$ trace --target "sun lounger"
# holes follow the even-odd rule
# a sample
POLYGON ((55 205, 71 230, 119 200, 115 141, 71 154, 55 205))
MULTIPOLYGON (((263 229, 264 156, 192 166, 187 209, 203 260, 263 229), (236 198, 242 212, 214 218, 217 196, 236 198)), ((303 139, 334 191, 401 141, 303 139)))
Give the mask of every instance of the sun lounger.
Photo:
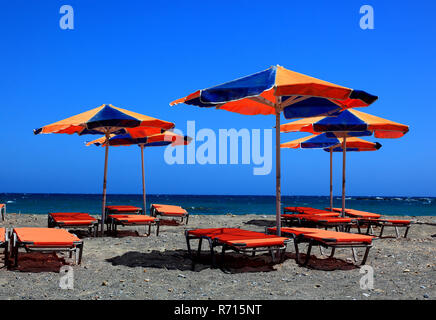
MULTIPOLYGON (((361 233, 361 228, 365 226, 367 227, 366 234, 373 234, 372 228, 373 226, 381 228, 380 233, 378 237, 382 237, 385 227, 394 227, 396 234, 397 238, 400 237, 398 227, 406 228, 405 232, 403 237, 406 238, 411 225, 411 220, 404 220, 390 219, 382 218, 382 215, 375 213, 357 210, 351 209, 344 209, 347 216, 357 218, 358 223, 359 233, 361 233)), ((334 208, 335 211, 342 210, 339 208, 334 208)))
POLYGON ((294 214, 284 220, 290 226, 296 226, 294 225, 305 227, 321 227, 326 229, 331 228, 335 228, 336 231, 344 231, 348 232, 353 224, 357 223, 356 219, 349 218, 333 217, 329 217, 316 215, 302 214, 294 214))
MULTIPOLYGON (((379 214, 368 212, 352 209, 345 209, 345 211, 344 211, 347 216, 355 218, 379 218, 382 216, 379 214)), ((331 209, 335 212, 341 213, 343 209, 339 208, 333 208, 331 209)))
POLYGON ((143 212, 142 208, 128 205, 112 205, 110 206, 106 206, 105 208, 107 216, 110 214, 142 214, 143 212))
POLYGON ((325 210, 308 207, 285 207, 284 210, 284 214, 294 213, 295 214, 321 214, 325 216, 338 216, 338 214, 336 213, 334 213, 328 210, 325 210))
POLYGON ((194 261, 191 249, 190 241, 194 239, 199 240, 197 252, 197 255, 200 255, 202 242, 204 240, 208 241, 211 255, 212 266, 216 266, 215 259, 215 248, 222 246, 221 257, 223 257, 226 250, 232 250, 239 253, 255 255, 258 252, 270 251, 274 262, 275 260, 275 251, 281 258, 289 239, 284 237, 280 237, 273 235, 267 235, 263 233, 240 229, 238 228, 211 228, 209 229, 202 229, 186 230, 185 235, 187 243, 188 252, 193 260, 194 261))
POLYGON ((87 213, 55 212, 57 213, 48 213, 48 227, 51 228, 57 227, 70 229, 77 228, 88 228, 89 232, 95 236, 97 235, 98 227, 98 220, 94 218, 87 213))
POLYGON ((110 222, 110 226, 109 230, 116 234, 118 225, 125 226, 129 226, 144 225, 148 226, 148 230, 147 235, 149 236, 151 233, 151 227, 152 225, 156 226, 156 236, 160 235, 159 234, 159 225, 160 219, 141 214, 125 215, 121 214, 108 215, 108 221, 110 222))
POLYGON ((156 232, 157 236, 159 232, 159 219, 158 219, 145 215, 142 208, 128 205, 113 205, 111 206, 106 206, 106 217, 105 222, 107 226, 107 230, 112 233, 117 234, 117 225, 126 226, 145 225, 149 226, 148 230, 147 235, 150 235, 151 231, 151 226, 156 225, 157 227, 156 232))
POLYGON ((78 265, 81 263, 83 248, 83 242, 77 237, 64 229, 44 228, 34 228, 25 227, 21 228, 14 228, 12 231, 12 249, 11 254, 14 259, 14 266, 18 266, 18 256, 20 248, 24 248, 28 252, 34 251, 45 252, 69 252, 70 258, 72 257, 72 253, 75 252, 75 261, 78 265))
POLYGON ((8 265, 9 255, 9 234, 6 228, 0 228, 0 248, 3 248, 4 250, 4 265, 6 266, 8 265))
POLYGON ((186 210, 179 206, 172 205, 152 204, 150 208, 150 215, 155 217, 159 215, 162 218, 166 217, 181 218, 180 223, 183 223, 184 218, 186 218, 186 224, 188 224, 189 213, 186 210))
POLYGON ((6 213, 6 204, 0 204, 0 212, 2 217, 2 221, 6 220, 5 219, 6 213))
MULTIPOLYGON (((333 257, 336 249, 339 248, 351 248, 353 253, 353 257, 356 262, 356 258, 354 249, 358 247, 365 247, 365 252, 361 264, 361 265, 365 264, 372 244, 373 237, 368 235, 354 234, 342 232, 330 231, 313 228, 291 228, 283 227, 281 230, 282 235, 288 236, 293 238, 296 252, 296 259, 298 264, 301 264, 299 258, 299 249, 298 245, 301 243, 308 243, 308 248, 305 260, 302 264, 306 266, 310 258, 311 249, 314 244, 323 247, 329 247, 332 249, 330 257, 333 257)), ((272 228, 267 228, 267 233, 272 234, 276 233, 276 227, 272 228)))

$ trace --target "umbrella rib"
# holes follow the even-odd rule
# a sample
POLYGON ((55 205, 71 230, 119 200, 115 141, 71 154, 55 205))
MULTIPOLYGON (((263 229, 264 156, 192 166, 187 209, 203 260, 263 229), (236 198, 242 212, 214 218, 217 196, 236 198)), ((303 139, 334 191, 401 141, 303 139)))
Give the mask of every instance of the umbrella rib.
POLYGON ((271 107, 275 107, 275 104, 272 102, 268 100, 261 96, 256 96, 254 97, 249 97, 248 99, 259 103, 264 104, 271 107))
POLYGON ((311 97, 312 96, 293 96, 290 98, 285 102, 281 105, 281 111, 286 107, 290 106, 291 105, 302 101, 307 99, 311 97))

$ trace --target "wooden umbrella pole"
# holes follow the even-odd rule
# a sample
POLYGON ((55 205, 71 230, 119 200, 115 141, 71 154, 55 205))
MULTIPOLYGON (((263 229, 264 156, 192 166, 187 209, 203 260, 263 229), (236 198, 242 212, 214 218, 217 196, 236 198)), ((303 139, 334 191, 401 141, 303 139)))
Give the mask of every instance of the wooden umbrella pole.
POLYGON ((344 217, 345 217, 345 194, 346 176, 346 134, 344 134, 343 140, 343 144, 342 149, 343 147, 343 170, 342 189, 342 209, 341 216, 344 217))
POLYGON ((145 179, 144 162, 144 146, 142 143, 140 146, 141 150, 141 154, 142 172, 142 181, 143 199, 143 214, 146 214, 146 201, 145 184, 145 179))
POLYGON ((280 109, 281 97, 277 97, 278 103, 276 107, 276 220, 277 236, 281 236, 281 186, 280 179, 281 181, 280 154, 280 109))
POLYGON ((105 157, 104 175, 103 186, 103 190, 102 209, 101 228, 101 236, 105 235, 104 234, 104 226, 105 220, 106 196, 107 176, 108 155, 109 149, 109 132, 106 132, 106 138, 105 157))
POLYGON ((333 159, 333 147, 330 147, 330 211, 332 211, 333 207, 333 171, 333 167, 332 163, 333 159))

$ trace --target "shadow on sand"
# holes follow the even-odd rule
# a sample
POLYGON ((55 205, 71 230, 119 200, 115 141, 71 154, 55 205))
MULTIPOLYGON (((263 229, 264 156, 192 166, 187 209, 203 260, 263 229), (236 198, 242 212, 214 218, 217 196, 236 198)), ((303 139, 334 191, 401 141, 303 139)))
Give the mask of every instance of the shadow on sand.
MULTIPOLYGON (((148 253, 133 251, 127 252, 123 255, 114 257, 106 260, 116 266, 122 265, 129 267, 158 268, 171 270, 190 271, 199 272, 206 269, 211 269, 211 258, 208 251, 202 251, 200 255, 195 257, 195 262, 194 264, 186 250, 168 250, 163 252, 154 250, 148 253)), ((271 272, 276 270, 287 260, 291 259, 295 261, 295 253, 286 252, 283 261, 279 263, 273 261, 270 254, 260 254, 255 257, 227 252, 222 260, 221 254, 216 254, 216 265, 220 267, 224 272, 229 273, 271 272)), ((326 271, 339 270, 351 270, 359 267, 342 260, 335 258, 324 258, 320 259, 312 255, 306 268, 326 271)), ((306 254, 300 254, 300 259, 304 259, 306 254)))
MULTIPOLYGON (((59 273, 62 266, 66 265, 70 265, 64 258, 59 256, 55 253, 46 253, 34 252, 24 253, 20 252, 18 256, 18 267, 9 266, 9 270, 14 271, 34 273, 47 272, 52 272, 59 273)), ((11 265, 13 262, 13 258, 10 261, 11 265)))

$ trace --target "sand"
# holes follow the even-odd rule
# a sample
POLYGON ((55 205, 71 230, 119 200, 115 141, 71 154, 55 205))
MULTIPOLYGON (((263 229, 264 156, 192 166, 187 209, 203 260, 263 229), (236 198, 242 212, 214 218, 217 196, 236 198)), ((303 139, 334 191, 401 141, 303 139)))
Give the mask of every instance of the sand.
MULTIPOLYGON (((74 276, 73 289, 61 289, 59 285, 63 274, 59 273, 60 267, 72 262, 67 256, 35 253, 21 255, 18 268, 11 270, 0 267, 0 299, 171 299, 175 300, 204 299, 247 299, 252 300, 295 299, 364 299, 436 299, 436 217, 405 217, 418 222, 412 226, 407 239, 401 238, 388 238, 375 240, 366 263, 374 269, 374 289, 360 289, 361 269, 350 262, 351 249, 338 250, 333 259, 321 255, 318 248, 314 248, 308 267, 296 265, 293 242, 289 244, 283 262, 274 264, 268 254, 250 257, 229 253, 224 261, 225 269, 211 268, 206 245, 198 264, 193 267, 187 252, 184 234, 185 229, 213 227, 238 227, 256 231, 263 231, 265 226, 274 224, 274 216, 268 215, 228 215, 210 216, 192 215, 187 226, 161 226, 160 235, 156 236, 153 229, 150 237, 137 235, 144 233, 144 228, 123 228, 117 237, 104 237, 92 238, 82 232, 78 234, 85 242, 82 265, 72 265, 74 276)), ((33 226, 46 227, 47 217, 43 215, 7 214, 7 220, 1 225, 6 227, 33 226)), ((388 228, 385 235, 394 235, 393 228, 388 228)))

